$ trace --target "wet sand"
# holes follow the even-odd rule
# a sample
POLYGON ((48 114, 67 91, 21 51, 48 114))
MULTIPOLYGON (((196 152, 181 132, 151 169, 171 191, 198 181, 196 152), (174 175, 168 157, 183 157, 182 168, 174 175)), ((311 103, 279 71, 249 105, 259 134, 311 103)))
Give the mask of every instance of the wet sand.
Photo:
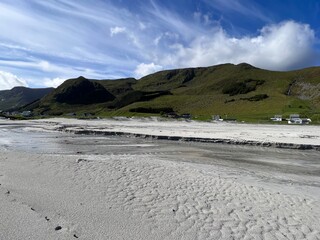
POLYGON ((163 141, 128 137, 81 135, 58 132, 50 124, 39 127, 38 123, 2 122, 0 126, 0 239, 180 239, 320 239, 320 172, 319 151, 311 150, 306 151, 246 146, 200 143, 163 141))

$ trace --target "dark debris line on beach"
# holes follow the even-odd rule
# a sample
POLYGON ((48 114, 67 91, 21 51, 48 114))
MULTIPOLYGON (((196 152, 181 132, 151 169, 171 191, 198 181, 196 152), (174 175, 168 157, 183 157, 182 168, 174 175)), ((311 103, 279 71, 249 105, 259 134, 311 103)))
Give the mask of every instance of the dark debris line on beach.
POLYGON ((70 133, 88 135, 94 135, 117 136, 130 136, 140 138, 149 138, 159 140, 181 141, 188 142, 216 143, 221 144, 243 145, 252 146, 270 147, 287 149, 308 150, 313 150, 320 151, 320 145, 302 144, 287 143, 273 142, 264 142, 248 140, 220 139, 222 138, 205 138, 193 137, 171 136, 156 135, 146 134, 142 134, 125 132, 113 131, 101 131, 78 129, 70 129, 63 127, 59 127, 58 131, 62 131, 70 133))

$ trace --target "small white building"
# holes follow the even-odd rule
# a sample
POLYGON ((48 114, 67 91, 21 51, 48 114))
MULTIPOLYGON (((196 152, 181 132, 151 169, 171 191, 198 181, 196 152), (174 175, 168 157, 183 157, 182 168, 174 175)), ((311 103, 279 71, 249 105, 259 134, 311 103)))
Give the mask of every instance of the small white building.
POLYGON ((215 115, 211 118, 215 121, 223 121, 223 120, 220 115, 215 115))
POLYGON ((288 124, 308 124, 312 121, 311 120, 310 118, 300 118, 299 114, 291 114, 288 120, 288 124))
POLYGON ((281 122, 282 120, 282 115, 274 115, 274 117, 270 118, 271 120, 277 122, 281 122))

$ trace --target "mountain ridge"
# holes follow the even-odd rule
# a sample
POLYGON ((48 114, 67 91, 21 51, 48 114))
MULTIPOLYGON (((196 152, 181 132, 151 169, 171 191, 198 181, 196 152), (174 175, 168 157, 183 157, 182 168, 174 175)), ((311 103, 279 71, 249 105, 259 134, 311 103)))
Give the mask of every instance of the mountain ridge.
MULTIPOLYGON (((180 114, 188 112, 199 119, 207 119, 214 115, 231 116, 238 119, 258 121, 262 119, 268 119, 275 114, 288 115, 292 113, 296 113, 313 118, 316 122, 320 120, 320 67, 313 67, 291 71, 271 71, 258 68, 246 63, 236 64, 223 64, 207 67, 188 68, 164 70, 145 76, 138 80, 131 78, 108 80, 87 79, 82 77, 67 80, 51 93, 33 105, 32 110, 38 114, 61 115, 73 112, 80 114, 89 113, 101 116, 113 116, 117 115, 132 116, 141 116, 159 114, 171 110, 180 114), (59 101, 54 97, 64 92, 68 92, 68 88, 73 87, 83 80, 91 83, 103 92, 111 95, 103 101, 84 103, 72 103, 65 101, 59 101), (102 91, 102 86, 106 91, 102 91)), ((81 93, 77 98, 82 98, 81 93)))
POLYGON ((12 111, 18 109, 23 106, 39 99, 40 99, 55 89, 53 88, 30 88, 19 86, 18 86, 8 90, 4 90, 0 91, 0 110, 5 111, 12 111))

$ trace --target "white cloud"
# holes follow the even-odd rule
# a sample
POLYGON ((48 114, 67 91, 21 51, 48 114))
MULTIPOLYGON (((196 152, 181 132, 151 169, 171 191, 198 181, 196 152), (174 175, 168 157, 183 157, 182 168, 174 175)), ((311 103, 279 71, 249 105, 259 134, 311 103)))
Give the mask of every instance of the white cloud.
MULTIPOLYGON (((118 34, 124 34, 137 49, 141 48, 142 47, 140 43, 139 39, 135 33, 131 31, 129 31, 124 27, 119 27, 118 26, 110 28, 110 36, 112 37, 118 34)), ((127 42, 126 45, 129 45, 127 42)))
POLYGON ((40 61, 38 64, 40 68, 44 71, 50 71, 51 67, 49 62, 45 61, 40 61))
MULTIPOLYGON (((81 67, 77 67, 53 64, 47 61, 36 59, 32 59, 32 61, 14 61, 0 60, 0 65, 10 68, 27 68, 35 72, 41 71, 46 78, 44 79, 53 79, 57 76, 64 76, 67 78, 71 78, 76 77, 82 75, 89 78, 96 78, 100 79, 113 76, 113 74, 102 73, 94 69, 81 67)), ((39 85, 34 83, 34 78, 27 78, 29 83, 35 85, 39 85)), ((43 81, 44 78, 42 77, 37 79, 43 81)))
POLYGON ((124 33, 126 30, 126 28, 124 27, 119 27, 118 26, 110 28, 110 35, 112 36, 116 35, 120 33, 124 33))
POLYGON ((191 39, 195 36, 202 33, 203 31, 204 30, 195 23, 191 21, 187 21, 179 16, 178 14, 171 11, 166 8, 163 7, 153 1, 151 1, 152 7, 150 8, 146 8, 147 13, 148 12, 152 15, 152 19, 148 20, 154 25, 158 28, 163 28, 172 32, 174 32, 182 36, 187 40, 191 39))
POLYGON ((309 65, 313 59, 313 46, 316 40, 314 32, 309 25, 299 23, 292 21, 288 21, 277 24, 269 25, 262 28, 258 36, 250 37, 234 38, 230 36, 221 28, 217 30, 209 36, 202 36, 195 38, 187 47, 180 44, 171 45, 172 54, 166 55, 158 59, 164 59, 158 63, 162 64, 168 63, 173 66, 183 67, 198 66, 206 66, 224 63, 237 63, 246 62, 259 67, 274 70, 286 70, 309 65))
POLYGON ((89 1, 40 1, 36 0, 20 1, 1 0, 0 5, 0 53, 1 57, 0 64, 1 69, 8 72, 13 72, 27 80, 31 86, 41 87, 46 79, 48 85, 53 86, 58 84, 53 81, 56 77, 74 78, 81 75, 91 78, 105 78, 126 77, 134 75, 139 77, 166 68, 206 66, 229 62, 234 63, 247 62, 262 68, 274 70, 285 70, 299 68, 320 63, 313 60, 314 56, 318 51, 315 45, 317 40, 312 29, 307 25, 291 21, 265 26, 255 35, 235 37, 228 34, 222 26, 224 16, 219 20, 215 12, 226 12, 230 15, 234 13, 249 16, 249 19, 257 19, 261 22, 270 22, 266 13, 259 4, 245 4, 239 0, 202 0, 214 10, 214 13, 200 11, 186 15, 169 8, 160 1, 139 1, 138 11, 108 1, 96 0, 97 4, 92 5, 89 1))
POLYGON ((163 35, 161 35, 157 37, 153 40, 154 45, 158 46, 160 41, 161 41, 163 35))
POLYGON ((147 28, 145 24, 143 22, 139 22, 139 26, 140 30, 145 30, 147 28))
POLYGON ((67 71, 67 69, 65 67, 49 63, 48 61, 41 60, 35 59, 29 60, 29 59, 25 61, 16 61, 0 60, 0 64, 4 66, 7 66, 21 68, 26 68, 39 70, 45 72, 60 72, 67 71))
POLYGON ((138 65, 134 72, 136 77, 139 78, 140 78, 149 74, 159 71, 163 69, 163 67, 159 65, 157 65, 152 62, 148 64, 142 63, 138 65))
POLYGON ((0 71, 0 90, 6 90, 14 88, 12 87, 21 86, 27 86, 27 83, 23 80, 20 79, 16 76, 11 73, 2 71, 0 71))
POLYGON ((66 79, 64 78, 55 78, 53 79, 45 78, 43 84, 45 85, 43 86, 49 87, 53 87, 55 88, 61 85, 66 79))
POLYGON ((243 16, 250 17, 254 19, 259 19, 265 22, 272 22, 272 20, 261 7, 262 6, 258 6, 253 2, 251 0, 250 4, 249 4, 242 0, 204 0, 207 4, 218 10, 222 12, 224 12, 228 11, 242 14, 243 16))

